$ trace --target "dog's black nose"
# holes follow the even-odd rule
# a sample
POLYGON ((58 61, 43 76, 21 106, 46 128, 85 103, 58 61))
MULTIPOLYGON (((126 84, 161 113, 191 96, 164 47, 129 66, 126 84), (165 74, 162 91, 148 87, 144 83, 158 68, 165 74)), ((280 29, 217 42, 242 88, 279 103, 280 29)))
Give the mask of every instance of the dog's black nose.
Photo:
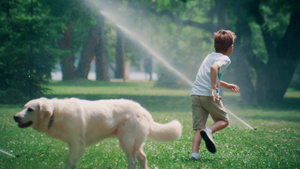
POLYGON ((19 122, 19 117, 15 116, 13 117, 15 121, 15 122, 19 122))

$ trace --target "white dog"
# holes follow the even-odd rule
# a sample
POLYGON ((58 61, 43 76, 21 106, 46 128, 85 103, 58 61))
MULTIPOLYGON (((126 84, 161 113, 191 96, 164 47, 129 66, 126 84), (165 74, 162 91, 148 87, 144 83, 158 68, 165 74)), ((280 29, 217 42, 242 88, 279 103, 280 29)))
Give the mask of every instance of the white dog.
POLYGON ((68 143, 69 147, 69 153, 66 168, 76 168, 76 162, 80 159, 85 147, 91 144, 96 143, 102 139, 113 136, 117 137, 128 158, 128 168, 132 169, 136 168, 136 157, 138 160, 141 168, 147 168, 147 160, 143 148, 144 142, 147 137, 157 141, 169 141, 181 138, 182 127, 179 121, 174 120, 166 124, 160 124, 155 122, 149 112, 139 104, 133 101, 123 99, 113 100, 106 100, 90 101, 73 98, 69 99, 53 99, 39 98, 41 99, 31 100, 25 105, 24 110, 16 114, 14 118, 20 128, 25 128, 31 126, 36 130, 40 132, 44 132, 50 137, 61 140, 68 143))

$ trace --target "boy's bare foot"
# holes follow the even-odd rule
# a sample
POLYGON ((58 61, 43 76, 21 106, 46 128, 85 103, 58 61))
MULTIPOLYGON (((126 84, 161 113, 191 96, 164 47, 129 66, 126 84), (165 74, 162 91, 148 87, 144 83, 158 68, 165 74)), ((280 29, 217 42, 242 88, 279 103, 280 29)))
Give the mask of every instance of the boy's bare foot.
POLYGON ((214 141, 212 137, 212 133, 204 129, 200 132, 201 137, 204 139, 204 140, 206 144, 207 149, 212 153, 215 153, 216 151, 216 149, 214 141))

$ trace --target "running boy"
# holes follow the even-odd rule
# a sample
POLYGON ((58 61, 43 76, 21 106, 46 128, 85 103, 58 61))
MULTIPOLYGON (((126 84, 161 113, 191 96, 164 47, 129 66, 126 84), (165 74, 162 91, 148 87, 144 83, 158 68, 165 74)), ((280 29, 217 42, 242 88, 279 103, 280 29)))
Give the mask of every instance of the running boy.
POLYGON ((191 157, 192 160, 200 160, 200 157, 198 153, 200 145, 201 139, 203 138, 206 144, 207 149, 212 153, 216 153, 216 147, 212 137, 212 133, 216 132, 228 126, 229 122, 229 118, 227 113, 223 106, 221 99, 219 95, 220 91, 220 86, 231 90, 238 93, 239 89, 238 85, 227 83, 221 80, 222 75, 231 62, 230 58, 228 56, 232 53, 233 49, 234 43, 236 36, 232 31, 222 29, 215 33, 214 34, 214 43, 215 51, 206 56, 200 67, 191 91, 192 112, 193 118, 193 128, 195 131, 192 144, 193 150, 191 157), (208 128, 206 128, 206 124, 209 113, 214 121, 214 124, 208 128))

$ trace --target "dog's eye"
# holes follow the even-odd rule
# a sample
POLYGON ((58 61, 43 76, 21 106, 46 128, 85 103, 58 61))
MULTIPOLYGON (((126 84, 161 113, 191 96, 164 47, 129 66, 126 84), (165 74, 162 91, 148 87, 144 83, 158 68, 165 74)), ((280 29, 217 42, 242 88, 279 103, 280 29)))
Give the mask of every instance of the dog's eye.
POLYGON ((29 112, 35 111, 34 110, 34 109, 30 107, 26 110, 29 112))

